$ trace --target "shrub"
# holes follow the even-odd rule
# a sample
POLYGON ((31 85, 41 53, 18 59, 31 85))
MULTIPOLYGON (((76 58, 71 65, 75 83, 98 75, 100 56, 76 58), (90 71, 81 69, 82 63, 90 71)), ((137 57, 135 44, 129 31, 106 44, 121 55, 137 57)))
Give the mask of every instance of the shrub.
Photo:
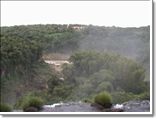
POLYGON ((100 93, 96 96, 94 100, 95 102, 96 103, 103 106, 105 108, 110 108, 112 105, 111 101, 111 97, 109 93, 105 92, 101 92, 103 93, 100 93))
POLYGON ((137 95, 136 99, 139 100, 150 100, 150 95, 149 91, 145 91, 147 92, 142 93, 138 95, 137 95))
POLYGON ((130 92, 118 91, 120 92, 115 92, 111 94, 113 99, 112 101, 114 104, 119 103, 123 103, 130 100, 136 99, 137 95, 134 94, 130 92))
POLYGON ((114 104, 118 103, 122 103, 132 100, 150 100, 150 95, 148 91, 145 92, 140 94, 136 94, 129 92, 119 91, 121 92, 115 92, 111 94, 113 99, 112 101, 114 104))
POLYGON ((12 110, 11 106, 10 106, 7 104, 0 104, 0 112, 11 112, 12 110))
POLYGON ((25 101, 23 105, 23 110, 25 111, 29 110, 27 109, 31 107, 32 108, 36 108, 38 112, 40 110, 41 110, 44 103, 44 102, 41 98, 37 97, 31 97, 25 101))

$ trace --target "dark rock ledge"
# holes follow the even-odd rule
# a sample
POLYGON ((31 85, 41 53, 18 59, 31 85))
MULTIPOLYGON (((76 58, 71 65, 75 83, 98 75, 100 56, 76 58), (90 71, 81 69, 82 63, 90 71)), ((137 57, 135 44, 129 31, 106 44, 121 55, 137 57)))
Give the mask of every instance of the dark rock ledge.
POLYGON ((104 109, 101 105, 95 104, 94 104, 79 102, 62 103, 58 104, 60 103, 53 105, 47 105, 43 106, 43 108, 42 112, 149 112, 150 110, 150 102, 148 100, 145 100, 141 101, 129 101, 122 104, 113 105, 111 108, 104 109))

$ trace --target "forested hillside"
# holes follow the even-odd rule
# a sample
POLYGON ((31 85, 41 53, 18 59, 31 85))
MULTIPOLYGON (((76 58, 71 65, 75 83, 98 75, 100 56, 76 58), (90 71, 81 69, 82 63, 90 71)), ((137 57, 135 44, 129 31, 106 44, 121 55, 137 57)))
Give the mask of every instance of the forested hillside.
MULTIPOLYGON (((150 28, 149 26, 137 28, 104 27, 103 26, 81 25, 76 24, 70 25, 62 25, 50 24, 48 25, 33 25, 23 26, 1 27, 1 67, 0 71, 1 75, 0 83, 1 87, 1 103, 9 103, 15 108, 21 108, 22 101, 25 97, 34 96, 41 97, 45 102, 47 104, 55 103, 61 101, 76 101, 85 100, 92 101, 95 95, 103 91, 107 91, 112 95, 114 104, 130 100, 131 99, 149 99, 149 94, 150 48, 150 28), (54 54, 68 55, 70 64, 64 64, 62 67, 63 71, 58 74, 53 67, 43 61, 46 56, 54 54), (60 74, 65 79, 60 81, 60 74)), ((52 60, 56 59, 55 57, 51 59, 52 60)))

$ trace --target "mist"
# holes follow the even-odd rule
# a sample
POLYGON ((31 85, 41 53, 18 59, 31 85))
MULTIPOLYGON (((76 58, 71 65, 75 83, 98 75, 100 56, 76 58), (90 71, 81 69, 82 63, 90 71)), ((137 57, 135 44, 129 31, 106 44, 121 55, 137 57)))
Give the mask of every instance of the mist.
POLYGON ((79 47, 80 50, 94 50, 104 52, 109 52, 116 53, 135 59, 137 59, 139 55, 144 55, 140 53, 144 48, 144 43, 147 39, 148 48, 149 50, 149 27, 133 28, 127 28, 109 27, 99 27, 91 26, 84 30, 88 32, 80 42, 79 47))

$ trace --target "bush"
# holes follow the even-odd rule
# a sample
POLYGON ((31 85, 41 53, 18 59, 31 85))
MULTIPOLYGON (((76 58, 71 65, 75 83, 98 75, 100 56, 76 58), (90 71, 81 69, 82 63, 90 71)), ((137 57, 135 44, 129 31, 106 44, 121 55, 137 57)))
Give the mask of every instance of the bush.
POLYGON ((150 95, 148 91, 140 94, 133 94, 135 93, 120 91, 122 92, 115 92, 111 94, 113 99, 112 101, 114 104, 118 103, 122 103, 132 100, 149 100, 150 99, 150 95))
POLYGON ((150 100, 150 95, 149 90, 148 92, 144 92, 141 96, 141 100, 150 100))
POLYGON ((11 112, 12 110, 12 108, 7 104, 0 104, 0 112, 11 112))
POLYGON ((41 110, 44 103, 44 102, 41 98, 37 97, 32 97, 28 99, 24 102, 23 106, 23 110, 26 111, 31 107, 32 108, 36 108, 38 112, 40 110, 41 110))
POLYGON ((110 108, 112 105, 111 101, 111 97, 109 93, 105 92, 101 92, 103 93, 100 93, 96 96, 94 100, 95 102, 96 103, 104 107, 105 108, 110 108))
POLYGON ((119 92, 115 92, 111 94, 113 99, 114 100, 112 100, 114 104, 119 103, 123 103, 127 101, 136 99, 137 95, 133 94, 134 93, 121 91, 119 92))
POLYGON ((147 91, 145 92, 138 95, 137 94, 137 98, 135 99, 140 100, 150 100, 150 95, 149 91, 147 91))

